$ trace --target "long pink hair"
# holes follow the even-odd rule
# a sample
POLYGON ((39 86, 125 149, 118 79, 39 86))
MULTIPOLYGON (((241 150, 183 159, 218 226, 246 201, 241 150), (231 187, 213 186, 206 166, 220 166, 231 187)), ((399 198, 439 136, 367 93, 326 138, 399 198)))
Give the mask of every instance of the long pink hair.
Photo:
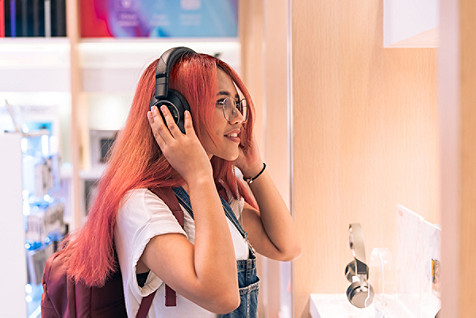
MULTIPOLYGON (((149 103, 154 93, 157 59, 147 67, 140 78, 125 126, 120 132, 110 154, 107 167, 98 184, 98 191, 96 199, 89 212, 88 219, 82 228, 74 234, 64 249, 60 252, 65 261, 68 275, 77 281, 81 281, 90 286, 102 286, 117 266, 114 254, 114 229, 118 210, 123 197, 130 189, 178 186, 183 185, 183 180, 162 154, 154 138, 147 119, 147 114, 149 103)), ((214 108, 217 89, 217 68, 224 70, 231 78, 246 99, 250 110, 248 120, 243 126, 241 146, 245 148, 250 144, 252 135, 254 107, 248 91, 235 71, 220 59, 204 54, 194 54, 185 57, 176 63, 170 75, 170 88, 176 89, 184 95, 190 105, 194 128, 198 136, 201 129, 211 130, 212 124, 211 115, 214 108)), ((232 162, 214 156, 211 161, 214 171, 214 177, 217 188, 224 187, 236 198, 243 196, 247 202, 255 206, 254 200, 245 188, 242 182, 235 177, 232 162)))

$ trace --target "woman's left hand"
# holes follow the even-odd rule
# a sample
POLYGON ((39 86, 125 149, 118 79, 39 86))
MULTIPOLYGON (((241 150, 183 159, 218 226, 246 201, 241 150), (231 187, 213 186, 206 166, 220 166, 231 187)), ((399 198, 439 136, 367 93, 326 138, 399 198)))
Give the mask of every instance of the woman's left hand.
MULTIPOLYGON (((285 261, 289 261, 297 257, 300 253, 300 245, 296 230, 290 213, 284 200, 275 185, 268 170, 264 170, 262 174, 250 186, 253 197, 258 205, 253 207, 246 202, 241 215, 241 221, 244 229, 249 235, 249 240, 258 253, 273 259, 285 261)), ((245 179, 254 178, 263 170, 264 166, 255 141, 254 138, 246 150, 240 148, 240 154, 234 163, 241 171, 245 179)))
POLYGON ((252 177, 259 173, 263 167, 263 162, 260 155, 255 139, 253 137, 249 146, 246 150, 240 146, 239 151, 240 153, 238 157, 234 162, 234 165, 242 171, 243 176, 247 178, 252 177))

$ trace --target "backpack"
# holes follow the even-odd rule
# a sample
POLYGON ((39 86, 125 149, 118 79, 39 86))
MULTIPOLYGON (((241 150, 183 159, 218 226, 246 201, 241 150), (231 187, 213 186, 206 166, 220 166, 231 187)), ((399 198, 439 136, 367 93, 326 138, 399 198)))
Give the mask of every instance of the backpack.
MULTIPOLYGON (((122 276, 119 268, 110 276, 103 287, 86 286, 83 282, 77 282, 67 276, 65 264, 60 256, 61 250, 51 256, 47 259, 43 275, 43 292, 41 302, 41 318, 61 317, 80 318, 84 317, 93 318, 113 318, 127 317, 123 291, 122 276)), ((179 223, 183 228, 184 224, 184 216, 174 192, 171 188, 149 189, 166 203, 165 204, 169 207, 179 223)), ((140 305, 137 317, 144 318, 147 316, 156 292, 155 290, 153 293, 143 298, 140 305)), ((176 306, 176 298, 175 291, 166 285, 166 295, 165 306, 176 306)))

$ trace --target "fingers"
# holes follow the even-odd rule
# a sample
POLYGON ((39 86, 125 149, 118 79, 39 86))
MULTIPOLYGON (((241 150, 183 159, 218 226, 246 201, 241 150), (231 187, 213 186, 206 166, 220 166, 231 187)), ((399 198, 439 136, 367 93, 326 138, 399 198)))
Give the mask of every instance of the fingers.
POLYGON ((184 126, 186 135, 190 135, 189 136, 193 134, 194 135, 195 133, 192 120, 191 115, 189 111, 185 111, 184 114, 184 126))
POLYGON ((182 135, 182 133, 175 122, 168 108, 164 105, 160 106, 160 110, 164 116, 168 130, 169 130, 172 137, 176 138, 182 135))
POLYGON ((148 116, 149 122, 153 132, 155 138, 159 144, 161 148, 166 144, 164 143, 170 142, 173 138, 163 120, 156 106, 153 106, 151 111, 148 112, 148 116))
POLYGON ((156 140, 160 148, 162 148, 165 144, 164 140, 163 139, 158 132, 158 124, 157 120, 154 120, 154 116, 153 111, 148 111, 147 113, 147 117, 153 133, 154 137, 156 140))

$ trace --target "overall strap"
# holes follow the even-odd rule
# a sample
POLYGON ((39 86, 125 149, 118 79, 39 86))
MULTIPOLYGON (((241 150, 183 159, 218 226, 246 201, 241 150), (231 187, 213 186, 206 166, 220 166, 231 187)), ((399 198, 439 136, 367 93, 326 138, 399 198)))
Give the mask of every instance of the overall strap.
MULTIPOLYGON (((165 188, 159 188, 149 189, 156 195, 167 205, 182 228, 184 228, 184 214, 182 210, 175 194, 169 186, 165 188)), ((167 285, 165 285, 165 306, 176 306, 176 292, 167 285)), ((153 296, 150 302, 152 303, 153 296)), ((147 310, 146 314, 148 312, 148 308, 147 310)))
MULTIPOLYGON (((172 188, 181 204, 190 215, 194 218, 189 195, 186 192, 181 186, 172 188)), ((235 226, 241 235, 246 239, 247 235, 239 223, 236 217, 228 203, 224 200, 222 196, 220 196, 221 202, 227 217, 235 226)))
MULTIPOLYGON (((250 253, 250 257, 255 258, 255 252, 248 239, 248 234, 241 226, 230 206, 226 200, 220 195, 220 198, 225 214, 227 217, 237 229, 243 238, 244 238, 248 245, 250 253)), ((193 212, 191 206, 190 197, 182 187, 175 187, 172 188, 181 204, 185 209, 191 216, 193 219, 193 212)))
POLYGON ((225 199, 221 196, 220 197, 225 213, 229 220, 233 223, 247 243, 248 244, 249 252, 249 256, 250 258, 254 258, 256 257, 254 248, 252 246, 248 238, 248 233, 243 229, 231 207, 225 199))

